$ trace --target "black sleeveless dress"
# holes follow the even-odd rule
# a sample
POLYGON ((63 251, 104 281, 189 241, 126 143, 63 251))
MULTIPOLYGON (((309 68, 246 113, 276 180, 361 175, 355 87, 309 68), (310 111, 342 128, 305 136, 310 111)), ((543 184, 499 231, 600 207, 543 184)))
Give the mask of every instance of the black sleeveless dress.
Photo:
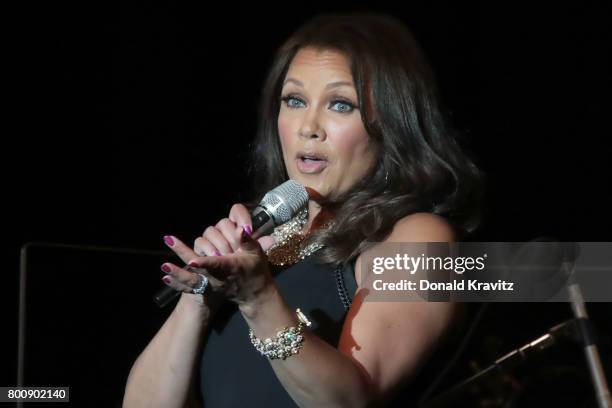
MULTIPOLYGON (((278 380, 266 357, 259 354, 252 345, 248 336, 249 328, 235 304, 227 303, 215 316, 211 324, 202 355, 199 374, 200 389, 205 408, 230 407, 296 407, 295 403, 278 380)), ((300 308, 313 323, 309 330, 333 346, 337 347, 345 317, 357 288, 354 272, 354 262, 338 268, 316 262, 316 254, 286 269, 276 273, 274 278, 286 303, 293 309, 300 308)), ((448 358, 447 353, 438 351, 432 363, 428 365, 431 369, 421 373, 406 391, 398 395, 388 406, 393 407, 414 403, 425 385, 431 381, 431 376, 437 373, 448 358)))
MULTIPOLYGON (((296 405, 277 378, 266 357, 259 354, 252 345, 248 336, 249 328, 235 304, 227 303, 217 314, 212 322, 203 352, 200 369, 200 387, 205 408, 228 407, 295 407, 296 405)), ((357 287, 354 274, 354 264, 348 264, 343 267, 335 268, 328 264, 317 264, 315 254, 298 263, 276 273, 274 279, 286 303, 293 309, 300 308, 313 323, 309 330, 333 346, 337 347, 345 317, 357 287)))

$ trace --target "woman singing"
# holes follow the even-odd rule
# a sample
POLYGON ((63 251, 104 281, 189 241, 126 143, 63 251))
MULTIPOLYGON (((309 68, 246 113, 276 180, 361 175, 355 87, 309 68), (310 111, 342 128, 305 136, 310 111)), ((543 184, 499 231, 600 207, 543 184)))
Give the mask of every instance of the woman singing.
POLYGON ((164 283, 183 292, 172 314, 133 365, 125 390, 124 407, 164 407, 203 406, 207 408, 248 406, 277 407, 353 407, 390 405, 399 390, 419 377, 458 320, 460 308, 453 302, 367 302, 362 289, 360 256, 371 242, 453 242, 473 231, 477 224, 481 174, 460 148, 439 107, 433 75, 426 60, 408 29, 394 17, 366 14, 318 16, 299 29, 278 50, 265 81, 260 108, 260 121, 252 158, 253 185, 259 190, 252 200, 257 203, 264 193, 291 178, 313 191, 307 207, 270 236, 253 239, 249 205, 235 204, 227 217, 207 228, 192 249, 173 236, 164 236, 166 243, 189 267, 163 263, 164 283))

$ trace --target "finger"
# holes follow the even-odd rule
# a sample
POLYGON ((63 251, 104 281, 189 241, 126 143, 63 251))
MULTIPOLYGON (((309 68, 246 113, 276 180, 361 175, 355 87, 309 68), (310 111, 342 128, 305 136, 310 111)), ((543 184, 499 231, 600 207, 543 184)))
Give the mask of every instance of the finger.
POLYGON ((209 240, 222 255, 225 255, 233 253, 233 250, 230 244, 219 230, 215 227, 210 226, 204 231, 203 237, 209 240))
POLYGON ((268 236, 263 236, 257 239, 257 240, 261 246, 263 251, 268 251, 276 242, 275 238, 271 235, 266 235, 268 236))
POLYGON ((199 256, 217 256, 222 255, 213 244, 207 239, 202 237, 198 237, 194 243, 194 252, 199 256))
POLYGON ((240 240, 240 250, 244 252, 255 254, 258 254, 264 251, 263 250, 259 242, 252 238, 252 232, 251 228, 246 224, 242 229, 237 229, 237 236, 240 240))
POLYGON ((164 236, 164 241, 168 247, 170 247, 179 257, 183 262, 188 263, 192 259, 196 258, 198 256, 191 248, 186 245, 180 240, 174 236, 166 235, 168 236, 164 236))
POLYGON ((179 281, 174 277, 170 275, 165 275, 162 279, 163 282, 168 286, 178 291, 190 293, 192 293, 192 289, 179 281))
POLYGON ((207 277, 216 279, 216 282, 225 282, 228 275, 228 271, 235 267, 236 259, 232 256, 225 256, 204 257, 199 257, 192 260, 188 263, 188 268, 200 268, 205 270, 207 277))
POLYGON ((240 246, 240 242, 236 238, 234 232, 236 229, 236 224, 227 218, 224 218, 217 223, 216 228, 220 231, 231 247, 232 253, 236 251, 240 246))
POLYGON ((202 283, 202 275, 206 277, 208 281, 207 291, 216 291, 223 288, 225 285, 220 281, 209 274, 206 270, 202 269, 189 267, 187 268, 181 268, 170 263, 165 263, 160 267, 167 275, 162 280, 169 286, 177 290, 189 293, 193 293, 193 289, 202 283))
POLYGON ((205 275, 209 281, 209 286, 210 290, 215 291, 224 287, 227 284, 214 276, 206 269, 187 265, 189 266, 183 267, 189 272, 205 275))
POLYGON ((248 225, 252 228, 252 222, 251 215, 247 207, 242 204, 234 204, 230 210, 229 219, 239 226, 248 225))
POLYGON ((168 275, 173 277, 175 279, 180 283, 190 288, 190 289, 198 285, 201 279, 197 273, 190 272, 183 268, 177 266, 171 263, 165 263, 161 265, 161 270, 168 275))

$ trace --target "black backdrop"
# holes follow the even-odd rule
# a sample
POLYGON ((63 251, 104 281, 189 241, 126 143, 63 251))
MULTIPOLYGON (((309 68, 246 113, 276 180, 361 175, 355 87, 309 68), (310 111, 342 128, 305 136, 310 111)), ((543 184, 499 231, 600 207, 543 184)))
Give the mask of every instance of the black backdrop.
MULTIPOLYGON (((606 45, 610 43, 609 13, 603 2, 588 1, 572 6, 556 4, 535 9, 533 5, 475 3, 418 1, 324 6, 297 4, 258 8, 232 4, 181 5, 176 2, 105 4, 27 3, 6 11, 10 30, 5 51, 7 95, 6 123, 3 140, 5 264, 2 287, 7 345, 2 349, 2 384, 14 385, 16 337, 19 247, 29 240, 163 250, 162 235, 172 233, 191 242, 204 228, 226 214, 231 204, 248 198, 249 183, 245 180, 245 157, 255 129, 259 90, 273 51, 294 28, 309 17, 320 12, 363 9, 390 13, 407 22, 427 53, 436 72, 444 100, 466 145, 488 177, 484 225, 472 239, 484 241, 522 241, 543 235, 578 241, 609 241, 611 199, 609 86, 604 85, 611 68, 606 62, 606 45)), ((57 277, 55 284, 78 288, 78 273, 57 277)), ((101 285, 120 285, 120 279, 111 271, 98 278, 101 285)), ((593 305, 595 315, 609 317, 609 306, 593 305)), ((544 320, 548 312, 541 307, 523 305, 544 320)), ((150 270, 151 279, 160 280, 157 268, 150 270)))

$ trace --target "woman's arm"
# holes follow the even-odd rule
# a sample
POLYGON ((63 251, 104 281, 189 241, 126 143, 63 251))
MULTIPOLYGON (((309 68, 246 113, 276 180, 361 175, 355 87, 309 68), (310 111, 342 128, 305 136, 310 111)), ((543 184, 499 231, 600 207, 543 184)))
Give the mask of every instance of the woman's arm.
MULTIPOLYGON (((166 263, 161 267, 166 273, 167 285, 184 292, 175 309, 159 331, 133 365, 127 382, 124 400, 124 407, 181 407, 194 404, 193 389, 194 372, 203 338, 212 315, 222 303, 224 297, 214 292, 213 288, 221 284, 217 279, 205 270, 199 271, 207 276, 210 289, 205 296, 190 294, 191 289, 201 281, 198 274, 170 263, 166 263)), ((202 236, 196 239, 193 250, 176 237, 168 236, 164 237, 165 242, 179 257, 186 264, 198 257, 197 253, 210 257, 233 254, 240 246, 240 234, 251 221, 248 209, 242 205, 233 205, 228 218, 221 219, 215 227, 209 226, 202 236)), ((258 239, 257 247, 262 249, 270 247, 275 241, 269 236, 263 236, 258 239)))
MULTIPOLYGON (((283 360, 270 360, 271 365, 282 384, 297 404, 302 407, 358 407, 369 406, 382 400, 404 381, 410 378, 429 355, 452 322, 456 309, 456 304, 444 302, 363 302, 364 291, 359 289, 344 325, 338 350, 307 330, 304 335, 304 345, 298 354, 283 360)), ((257 337, 262 338, 272 337, 280 327, 297 325, 296 313, 288 307, 274 286, 266 290, 255 301, 239 305, 241 312, 257 337)), ((387 241, 393 242, 448 242, 454 239, 452 230, 444 220, 430 214, 416 214, 399 221, 387 241)))
MULTIPOLYGON (((270 360, 271 365, 281 383, 299 407, 348 407, 365 406, 371 395, 370 382, 365 372, 360 370, 358 365, 348 357, 317 336, 306 329, 303 333, 304 343, 298 354, 283 360, 270 360)), ((261 339, 274 336, 278 329, 287 326, 298 326, 295 311, 290 309, 276 289, 271 289, 258 304, 241 305, 240 309, 245 319, 257 337, 261 339)), ((252 352, 257 353, 254 347, 252 352)))
POLYGON ((181 298, 173 311, 164 324, 133 365, 128 378, 123 402, 123 406, 127 408, 136 407, 161 407, 168 408, 185 406, 190 396, 196 362, 199 355, 203 334, 206 330, 210 317, 210 310, 204 306, 199 306, 192 300, 186 297, 195 295, 182 294, 181 298))
MULTIPOLYGON (((129 375, 124 396, 123 407, 181 407, 193 405, 194 397, 194 373, 204 335, 214 311, 220 306, 219 299, 214 293, 209 293, 205 296, 190 293, 191 289, 199 283, 199 276, 184 269, 166 262, 161 268, 168 274, 164 277, 164 282, 174 289, 183 291, 178 303, 164 324, 133 365, 129 375)), ((196 253, 175 237, 165 237, 166 244, 186 263, 197 257, 196 253)))

